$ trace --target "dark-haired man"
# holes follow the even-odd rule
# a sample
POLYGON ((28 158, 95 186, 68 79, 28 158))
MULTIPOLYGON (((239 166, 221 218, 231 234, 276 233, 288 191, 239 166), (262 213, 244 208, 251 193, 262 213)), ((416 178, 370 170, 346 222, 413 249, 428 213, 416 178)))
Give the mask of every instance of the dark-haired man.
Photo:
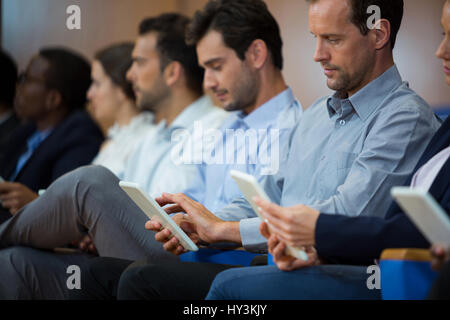
MULTIPOLYGON (((390 207, 381 206, 374 209, 380 211, 378 216, 349 216, 339 215, 340 209, 318 208, 293 203, 281 206, 261 200, 256 201, 267 221, 261 225, 261 233, 268 238, 269 249, 277 266, 265 266, 250 270, 244 269, 229 270, 217 276, 212 286, 207 298, 212 300, 245 299, 318 299, 322 300, 377 299, 381 298, 380 290, 368 287, 368 266, 375 264, 384 249, 390 248, 429 247, 428 243, 396 203, 392 201, 390 195, 386 194, 385 198, 390 207), (306 246, 309 258, 307 262, 285 255, 286 245, 306 246), (266 224, 270 225, 271 235, 266 224), (235 284, 239 278, 239 287, 235 284)), ((342 27, 347 22, 341 21, 338 29, 335 23, 350 16, 352 22, 358 27, 363 24, 365 5, 378 4, 385 13, 377 23, 382 29, 365 32, 363 27, 353 30, 376 40, 388 25, 389 15, 393 16, 393 33, 397 24, 402 1, 347 1, 347 8, 340 3, 327 0, 310 1, 309 16, 310 29, 320 42, 326 43, 327 35, 337 33, 331 38, 338 41, 336 46, 346 47, 338 33, 352 31, 342 27)), ((449 184, 450 168, 448 159, 450 136, 450 122, 446 121, 435 135, 406 181, 399 181, 399 185, 403 185, 426 190, 449 212, 449 184)), ((337 79, 342 78, 342 70, 329 67, 336 70, 331 75, 330 83, 337 85, 337 79)), ((389 99, 391 104, 396 102, 393 95, 405 95, 397 89, 379 99, 389 99)), ((444 60, 445 46, 449 42, 444 40, 437 55, 444 60)), ((319 45, 318 50, 322 47, 322 53, 316 57, 325 58, 330 49, 319 45)), ((390 152, 395 152, 401 146, 396 146, 395 142, 387 141, 391 147, 390 152)), ((396 107, 403 109, 408 106, 408 99, 396 107)), ((423 148, 413 151, 416 157, 423 152, 423 148)), ((389 48, 395 44, 391 36, 389 48)), ((436 254, 442 257, 443 251, 437 250, 436 254)))
MULTIPOLYGON (((403 13, 403 0, 355 1, 317 0, 311 5, 309 13, 311 31, 317 39, 317 47, 314 60, 321 63, 326 75, 328 87, 336 91, 333 96, 320 99, 305 112, 293 135, 288 159, 278 174, 266 177, 262 183, 270 198, 283 206, 290 206, 302 203, 314 208, 308 217, 314 219, 316 210, 347 215, 382 216, 390 205, 389 192, 391 187, 402 182, 413 170, 422 152, 440 124, 427 104, 403 83, 393 60, 392 51, 403 13), (367 7, 373 2, 380 7, 382 15, 375 28, 366 32, 360 25, 368 21, 367 7), (360 2, 367 3, 366 7, 361 7, 360 2)), ((206 296, 208 285, 216 268, 206 264, 179 264, 169 263, 141 266, 128 269, 121 277, 118 293, 120 299, 175 299, 185 297, 200 299, 206 296)), ((185 211, 194 224, 197 238, 207 243, 226 242, 242 243, 247 250, 262 251, 267 247, 267 241, 259 232, 260 218, 246 219, 236 222, 215 220, 213 214, 184 195, 165 194, 159 201, 163 204, 175 204, 174 210, 185 211)), ((239 20, 260 11, 248 9, 257 1, 237 1, 210 1, 202 12, 196 15, 190 33, 195 35, 200 63, 206 64, 210 46, 214 46, 222 34, 225 41, 228 30, 238 30, 239 20)), ((246 212, 249 218, 253 210, 244 198, 237 198, 230 205, 214 213, 219 217, 231 217, 246 212)), ((179 255, 184 249, 175 239, 171 239, 168 230, 162 230, 155 235, 169 251, 179 255)), ((160 226, 156 223, 149 223, 156 232, 160 226)), ((258 292, 263 293, 264 289, 258 287, 258 292)))
POLYGON ((10 139, 9 143, 4 150, 5 155, 0 164, 0 174, 7 182, 0 183, 0 198, 3 207, 1 222, 38 197, 37 192, 42 189, 46 189, 52 182, 64 174, 86 164, 90 163, 97 153, 102 142, 103 135, 87 113, 83 110, 86 100, 86 91, 90 85, 90 64, 83 58, 70 50, 59 48, 47 48, 42 50, 31 59, 26 71, 20 77, 14 106, 17 116, 28 123, 19 128, 10 139))
POLYGON ((19 120, 18 119, 13 111, 13 106, 18 72, 16 64, 12 58, 2 50, 0 50, 0 70, 2 70, 0 81, 0 160, 3 156, 3 149, 5 145, 9 140, 10 135, 19 124, 19 120))

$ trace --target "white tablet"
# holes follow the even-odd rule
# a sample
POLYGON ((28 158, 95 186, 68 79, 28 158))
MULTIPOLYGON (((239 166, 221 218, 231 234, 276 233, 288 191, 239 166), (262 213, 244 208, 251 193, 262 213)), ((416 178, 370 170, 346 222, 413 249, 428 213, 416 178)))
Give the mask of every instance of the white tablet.
POLYGON ((155 200, 146 195, 140 188, 137 184, 122 181, 118 184, 136 204, 151 220, 159 222, 163 227, 171 231, 172 235, 173 235, 179 240, 181 245, 187 250, 194 251, 198 251, 198 247, 174 221, 170 217, 159 205, 155 200))
MULTIPOLYGON (((270 198, 267 195, 257 181, 255 177, 242 172, 232 170, 230 173, 232 177, 235 181, 243 194, 252 207, 255 213, 264 221, 265 219, 259 211, 259 207, 254 203, 253 198, 258 197, 264 200, 271 202, 270 198)), ((307 261, 308 257, 304 250, 288 246, 286 250, 287 253, 295 258, 307 261)))
POLYGON ((428 192, 418 189, 414 189, 407 187, 396 187, 391 190, 392 195, 399 205, 415 224, 429 242, 433 244, 440 244, 450 247, 450 220, 447 214, 432 196, 428 192))

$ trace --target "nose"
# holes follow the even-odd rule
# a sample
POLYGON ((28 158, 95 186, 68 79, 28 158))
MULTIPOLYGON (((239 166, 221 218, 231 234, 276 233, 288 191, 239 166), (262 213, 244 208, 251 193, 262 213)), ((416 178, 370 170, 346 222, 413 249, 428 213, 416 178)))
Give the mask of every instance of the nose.
POLYGON ((316 50, 314 54, 314 61, 317 62, 329 61, 330 60, 330 56, 328 51, 326 48, 325 44, 324 44, 322 39, 317 39, 316 50))
POLYGON ((449 40, 447 36, 441 43, 436 53, 436 55, 439 59, 446 60, 450 60, 450 38, 449 40))
POLYGON ((135 81, 135 77, 134 72, 135 64, 134 61, 132 65, 129 69, 126 74, 126 78, 128 81, 133 83, 135 81))
POLYGON ((217 88, 218 84, 217 79, 212 70, 206 69, 204 75, 204 86, 206 90, 213 90, 217 88))
POLYGON ((91 101, 92 101, 94 94, 94 92, 93 83, 89 88, 88 92, 87 90, 87 95, 86 95, 88 100, 91 101))

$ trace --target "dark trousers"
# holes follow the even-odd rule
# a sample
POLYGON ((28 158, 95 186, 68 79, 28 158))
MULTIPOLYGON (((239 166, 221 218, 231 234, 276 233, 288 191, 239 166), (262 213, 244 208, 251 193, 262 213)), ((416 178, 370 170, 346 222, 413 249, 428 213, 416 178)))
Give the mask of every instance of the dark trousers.
POLYGON ((69 298, 73 300, 112 300, 116 299, 125 300, 203 300, 206 296, 215 277, 219 273, 234 266, 204 263, 160 262, 153 264, 143 261, 135 262, 113 258, 105 258, 101 257, 92 259, 82 267, 81 290, 73 290, 69 298))
POLYGON ((134 262, 132 261, 113 258, 108 258, 100 257, 92 259, 82 267, 81 274, 82 274, 81 281, 81 290, 75 290, 70 293, 69 300, 115 300, 117 296, 118 283, 122 274, 126 269, 129 266, 134 262))
POLYGON ((428 299, 433 300, 450 300, 450 262, 448 262, 443 268, 438 278, 433 285, 433 286, 429 294, 428 299))
POLYGON ((131 265, 122 275, 119 282, 117 298, 120 300, 204 300, 216 275, 223 271, 235 267, 230 265, 224 265, 205 263, 174 262, 170 261, 157 264, 151 264, 144 266, 135 266, 131 265))
POLYGON ((4 207, 0 205, 0 224, 1 224, 11 218, 12 216, 8 209, 5 209, 4 207))

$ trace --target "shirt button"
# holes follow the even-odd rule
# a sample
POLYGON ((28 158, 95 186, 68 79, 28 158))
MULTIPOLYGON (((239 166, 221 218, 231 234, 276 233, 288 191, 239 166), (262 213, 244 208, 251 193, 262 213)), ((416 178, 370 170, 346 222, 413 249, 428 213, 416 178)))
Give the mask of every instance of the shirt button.
POLYGON ((345 126, 346 125, 346 121, 345 120, 341 120, 340 123, 341 126, 345 126))

